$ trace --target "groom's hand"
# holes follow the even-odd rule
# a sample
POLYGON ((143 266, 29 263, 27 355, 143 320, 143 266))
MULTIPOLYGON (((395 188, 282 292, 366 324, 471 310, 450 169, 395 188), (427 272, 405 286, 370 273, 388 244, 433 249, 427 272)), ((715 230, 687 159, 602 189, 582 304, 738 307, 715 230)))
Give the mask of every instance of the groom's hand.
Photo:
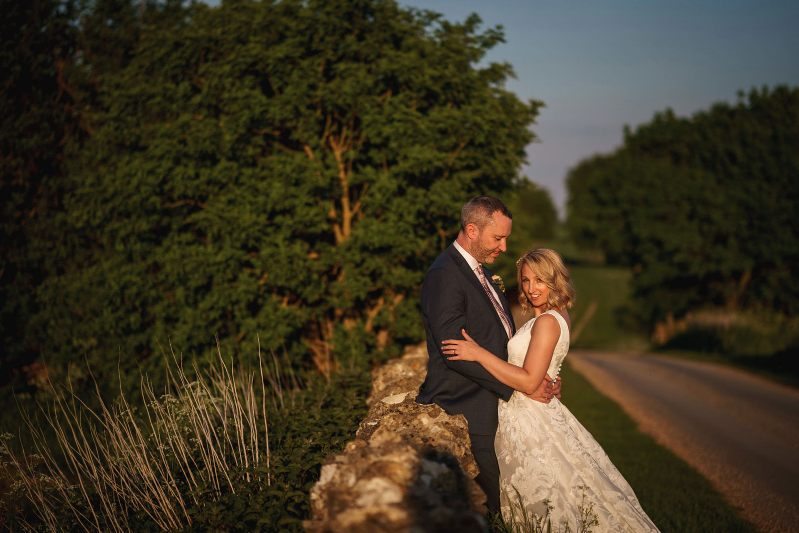
POLYGON ((526 394, 524 395, 536 401, 547 404, 550 402, 553 397, 560 399, 561 387, 561 378, 558 377, 554 385, 552 380, 547 374, 538 389, 533 394, 526 394))

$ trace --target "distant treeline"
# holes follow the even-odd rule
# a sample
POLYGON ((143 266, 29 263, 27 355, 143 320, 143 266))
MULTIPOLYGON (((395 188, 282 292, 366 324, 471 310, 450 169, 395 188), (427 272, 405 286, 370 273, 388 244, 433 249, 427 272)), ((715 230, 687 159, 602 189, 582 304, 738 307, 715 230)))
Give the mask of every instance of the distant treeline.
POLYGON ((289 356, 293 363, 325 373, 353 359, 393 353, 395 345, 421 340, 416 296, 428 265, 455 234, 463 200, 484 193, 509 193, 519 187, 548 201, 548 196, 517 177, 541 102, 523 102, 503 87, 512 71, 508 64, 476 65, 503 37, 499 27, 480 32, 477 15, 455 25, 432 13, 400 8, 395 2, 373 0, 227 1, 217 8, 175 0, 147 1, 0 0, 2 11, 0 171, 2 350, 3 383, 42 355, 52 370, 87 359, 98 376, 116 376, 119 358, 123 375, 158 360, 170 340, 177 353, 197 354, 210 348, 217 333, 225 352, 253 355, 258 333, 262 350, 289 356))
POLYGON ((649 324, 681 317, 697 309, 720 308, 735 312, 743 310, 795 317, 799 311, 799 151, 799 89, 780 86, 740 94, 737 104, 720 103, 689 118, 679 118, 670 110, 655 115, 652 121, 632 131, 626 128, 623 146, 614 153, 584 160, 568 174, 568 227, 579 244, 601 250, 608 262, 632 267, 636 311, 649 324))

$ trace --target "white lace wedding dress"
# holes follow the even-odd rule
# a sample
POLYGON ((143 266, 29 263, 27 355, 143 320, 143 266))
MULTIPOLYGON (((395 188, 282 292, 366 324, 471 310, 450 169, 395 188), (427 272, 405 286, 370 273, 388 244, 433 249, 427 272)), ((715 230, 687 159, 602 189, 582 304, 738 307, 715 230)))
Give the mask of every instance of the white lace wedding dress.
MULTIPOLYGON (((499 461, 502 514, 507 521, 511 517, 508 496, 517 503, 517 489, 527 510, 543 517, 545 509, 544 500, 549 500, 552 509, 550 517, 553 532, 567 524, 576 532, 580 515, 578 507, 583 501, 583 486, 586 494, 585 504, 591 503, 599 524, 593 528, 593 532, 658 532, 657 528, 642 509, 633 491, 603 450, 591 435, 559 400, 554 399, 548 404, 539 403, 515 391, 509 402, 499 402, 499 425, 495 441, 495 449, 499 461)), ((523 365, 530 340, 533 323, 541 315, 523 326, 508 343, 509 362, 517 366, 523 365)), ((560 325, 561 333, 547 372, 553 378, 558 375, 569 346, 569 331, 564 318, 557 311, 546 311, 557 319, 560 325)))

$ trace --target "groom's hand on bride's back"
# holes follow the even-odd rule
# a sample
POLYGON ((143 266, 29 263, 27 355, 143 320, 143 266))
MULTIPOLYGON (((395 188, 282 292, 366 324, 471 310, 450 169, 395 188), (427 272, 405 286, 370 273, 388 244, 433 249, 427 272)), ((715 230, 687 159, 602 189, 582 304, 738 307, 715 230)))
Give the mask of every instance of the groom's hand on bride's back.
POLYGON ((561 377, 556 378, 555 384, 553 386, 552 379, 547 375, 540 386, 534 393, 530 394, 521 393, 536 401, 543 403, 549 403, 553 397, 560 399, 561 395, 561 377))

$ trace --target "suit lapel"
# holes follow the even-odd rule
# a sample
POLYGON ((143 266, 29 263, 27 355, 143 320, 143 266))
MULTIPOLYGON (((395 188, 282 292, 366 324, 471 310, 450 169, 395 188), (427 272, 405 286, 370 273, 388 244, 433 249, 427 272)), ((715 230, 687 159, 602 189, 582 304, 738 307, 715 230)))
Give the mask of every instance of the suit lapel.
MULTIPOLYGON (((451 258, 456 264, 468 283, 472 284, 479 292, 482 296, 484 302, 490 309, 490 313, 495 319, 500 327, 501 331, 507 335, 502 321, 498 315, 494 306, 484 288, 474 272, 470 269, 468 264, 458 250, 451 244, 447 250, 451 258)), ((500 305, 502 305, 509 317, 511 316, 507 309, 507 303, 503 296, 500 300, 500 305)), ((512 333, 515 333, 515 327, 511 322, 512 333)), ((480 265, 484 270, 486 274, 486 269, 480 265)))
MULTIPOLYGON (((507 316, 510 320, 511 332, 511 336, 515 335, 516 330, 512 314, 510 308, 509 304, 505 295, 495 284, 494 287, 500 304, 505 312, 507 316)), ((493 274, 488 269, 481 265, 481 268, 483 268, 484 275, 486 276, 487 281, 492 279, 493 274)))
POLYGON ((511 309, 508 301, 505 295, 501 290, 497 290, 498 298, 499 296, 500 303, 505 311, 510 320, 512 332, 511 336, 515 335, 516 331, 515 325, 511 309))

